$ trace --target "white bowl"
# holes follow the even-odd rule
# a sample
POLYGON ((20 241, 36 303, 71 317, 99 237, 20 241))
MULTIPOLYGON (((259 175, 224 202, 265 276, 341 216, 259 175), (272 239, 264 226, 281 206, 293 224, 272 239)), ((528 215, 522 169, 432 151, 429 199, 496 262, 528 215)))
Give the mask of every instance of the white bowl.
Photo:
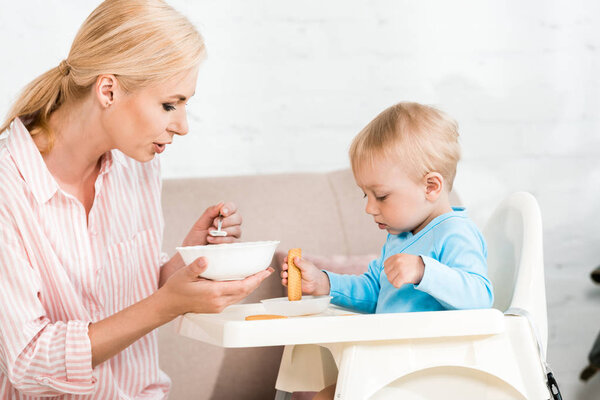
POLYGON ((239 280, 265 269, 270 265, 272 258, 279 241, 260 241, 258 242, 243 242, 212 245, 189 246, 176 248, 182 257, 186 265, 190 264, 199 257, 205 257, 208 264, 207 268, 201 275, 203 278, 220 281, 227 280, 239 280))
POLYGON ((289 316, 294 316, 314 314, 320 313, 326 310, 330 303, 331 296, 327 295, 323 296, 307 296, 303 295, 301 300, 295 301, 289 301, 287 297, 274 298, 261 300, 267 314, 271 314, 289 316))

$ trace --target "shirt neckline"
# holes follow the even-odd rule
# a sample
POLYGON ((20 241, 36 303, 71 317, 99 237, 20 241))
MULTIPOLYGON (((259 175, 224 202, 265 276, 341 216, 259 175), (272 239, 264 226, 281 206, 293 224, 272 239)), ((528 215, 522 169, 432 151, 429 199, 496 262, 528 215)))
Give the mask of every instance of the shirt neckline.
MULTIPOLYGON (((37 201, 43 204, 52 198, 60 188, 54 177, 50 172, 45 162, 30 133, 23 123, 20 118, 15 118, 7 131, 9 136, 6 139, 6 148, 12 157, 19 172, 30 189, 37 201)), ((123 154, 117 150, 111 150, 103 155, 101 161, 101 166, 98 178, 103 175, 107 174, 111 169, 116 159, 119 164, 124 164, 125 162, 123 154)))
POLYGON ((412 234, 412 232, 404 232, 400 234, 393 236, 401 237, 405 240, 410 242, 407 246, 411 244, 417 240, 440 223, 452 217, 458 216, 462 217, 466 216, 466 211, 465 207, 460 207, 452 207, 452 211, 442 214, 436 217, 431 221, 422 229, 415 235, 412 234))

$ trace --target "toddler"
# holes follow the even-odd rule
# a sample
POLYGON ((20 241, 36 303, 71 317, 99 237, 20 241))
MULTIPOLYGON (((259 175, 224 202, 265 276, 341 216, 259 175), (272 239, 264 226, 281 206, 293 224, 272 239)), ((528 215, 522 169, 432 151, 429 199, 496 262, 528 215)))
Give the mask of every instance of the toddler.
MULTIPOLYGON (((365 211, 372 216, 379 228, 387 231, 388 235, 379 258, 370 263, 367 272, 359 276, 338 274, 320 269, 306 259, 298 258, 296 264, 301 270, 303 293, 315 295, 332 295, 332 303, 366 313, 424 311, 484 308, 491 307, 493 299, 491 283, 487 277, 486 246, 483 236, 467 215, 464 208, 450 207, 449 198, 460 154, 456 123, 444 113, 432 107, 414 103, 399 103, 383 111, 356 136, 350 148, 350 159, 356 183, 362 189, 367 202, 365 211)), ((287 285, 287 263, 283 263, 281 276, 283 285, 287 285)))
MULTIPOLYGON (((296 257, 294 261, 301 271, 303 293, 314 295, 331 295, 333 304, 368 313, 412 312, 457 309, 490 308, 493 301, 492 287, 487 275, 487 250, 484 238, 463 208, 451 208, 449 198, 460 154, 456 122, 435 108, 415 103, 399 103, 383 111, 355 137, 349 152, 354 178, 366 198, 366 211, 380 228, 389 232, 380 257, 370 262, 367 272, 361 275, 343 275, 319 269, 308 260, 296 257)), ((287 285, 287 257, 282 266, 282 284, 287 285)), ((326 389, 332 399, 335 388, 326 389)))
MULTIPOLYGON (((368 313, 449 310, 491 307, 493 299, 492 286, 487 276, 487 251, 484 238, 463 208, 449 206, 449 195, 460 155, 456 122, 435 108, 415 103, 399 103, 383 111, 356 136, 350 148, 350 158, 356 183, 362 190, 367 202, 365 210, 380 229, 386 229, 388 235, 380 256, 369 264, 368 271, 361 275, 343 275, 319 269, 308 260, 301 258, 295 260, 302 273, 302 293, 316 295, 331 295, 333 304, 368 313)), ((282 284, 287 285, 287 257, 281 271, 282 284)))

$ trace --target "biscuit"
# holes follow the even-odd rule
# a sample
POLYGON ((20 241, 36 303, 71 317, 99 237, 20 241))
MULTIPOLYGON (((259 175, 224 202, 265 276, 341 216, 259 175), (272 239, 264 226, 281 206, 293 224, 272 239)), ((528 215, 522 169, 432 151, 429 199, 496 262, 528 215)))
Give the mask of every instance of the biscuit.
POLYGON ((302 296, 301 279, 302 281, 301 273, 300 269, 294 264, 294 257, 301 257, 301 248, 293 248, 288 251, 288 293, 288 301, 296 301, 301 300, 302 296))
POLYGON ((250 315, 245 317, 246 322, 247 321, 262 320, 277 319, 282 319, 287 318, 286 316, 270 314, 260 314, 256 315, 250 315))

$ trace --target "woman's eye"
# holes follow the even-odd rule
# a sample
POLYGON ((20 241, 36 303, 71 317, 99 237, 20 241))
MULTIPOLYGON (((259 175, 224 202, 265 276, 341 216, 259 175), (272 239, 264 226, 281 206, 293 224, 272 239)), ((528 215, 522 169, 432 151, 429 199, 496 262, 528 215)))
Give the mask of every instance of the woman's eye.
POLYGON ((163 103, 162 105, 164 110, 167 111, 171 111, 175 110, 175 107, 171 104, 167 103, 163 103))
POLYGON ((364 192, 363 194, 363 198, 367 198, 367 196, 364 192))
POLYGON ((385 195, 383 196, 377 196, 376 199, 378 201, 384 201, 387 197, 389 195, 385 195))

